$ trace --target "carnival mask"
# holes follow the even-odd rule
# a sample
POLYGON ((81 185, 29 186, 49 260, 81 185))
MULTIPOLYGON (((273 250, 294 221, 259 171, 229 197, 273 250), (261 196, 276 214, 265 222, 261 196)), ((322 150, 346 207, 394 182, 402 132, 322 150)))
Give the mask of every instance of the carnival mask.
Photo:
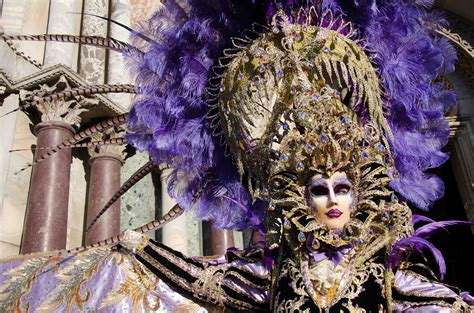
POLYGON ((324 223, 330 230, 342 230, 345 224, 349 221, 351 208, 353 201, 352 186, 346 174, 341 172, 337 172, 329 177, 324 178, 322 175, 316 175, 312 177, 306 189, 306 195, 308 206, 312 209, 312 213, 320 223, 324 223))

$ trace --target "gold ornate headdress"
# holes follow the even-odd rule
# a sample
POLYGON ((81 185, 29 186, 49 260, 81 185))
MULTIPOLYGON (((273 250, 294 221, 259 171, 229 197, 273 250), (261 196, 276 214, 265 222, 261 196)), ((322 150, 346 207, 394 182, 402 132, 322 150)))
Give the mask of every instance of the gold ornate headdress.
MULTIPOLYGON (((352 120, 357 116, 352 111, 366 112, 366 118, 371 121, 379 134, 384 133, 390 137, 390 130, 384 117, 379 80, 376 71, 360 45, 350 38, 354 35, 350 25, 340 20, 334 20, 326 27, 311 25, 311 16, 314 12, 310 11, 304 24, 292 23, 282 11, 273 18, 273 28, 259 37, 248 47, 239 47, 240 51, 233 54, 227 51, 226 58, 232 58, 220 80, 215 86, 218 91, 218 112, 214 116, 214 125, 219 124, 223 135, 232 152, 241 176, 248 177, 248 187, 254 191, 254 195, 265 186, 269 177, 278 169, 282 168, 277 161, 284 161, 296 152, 297 147, 289 147, 282 144, 291 127, 301 127, 301 122, 308 126, 313 118, 314 126, 331 123, 335 116, 345 110, 346 118, 352 120), (316 116, 310 116, 313 111, 320 111, 316 116), (323 107, 332 107, 329 111, 323 107)), ((300 161, 295 164, 290 161, 296 171, 302 170, 305 166, 300 161)), ((388 151, 387 141, 382 137, 382 149, 388 151)), ((329 154, 320 154, 328 157, 326 164, 332 164, 329 154)), ((325 135, 330 140, 331 132, 325 135)), ((339 153, 341 150, 332 145, 339 153)))

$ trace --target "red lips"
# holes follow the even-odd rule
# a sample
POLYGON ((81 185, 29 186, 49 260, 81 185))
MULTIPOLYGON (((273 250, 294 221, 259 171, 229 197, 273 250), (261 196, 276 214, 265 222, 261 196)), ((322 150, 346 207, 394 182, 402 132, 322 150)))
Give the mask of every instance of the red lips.
POLYGON ((337 209, 333 209, 329 210, 326 214, 329 218, 337 218, 343 214, 342 212, 337 209))

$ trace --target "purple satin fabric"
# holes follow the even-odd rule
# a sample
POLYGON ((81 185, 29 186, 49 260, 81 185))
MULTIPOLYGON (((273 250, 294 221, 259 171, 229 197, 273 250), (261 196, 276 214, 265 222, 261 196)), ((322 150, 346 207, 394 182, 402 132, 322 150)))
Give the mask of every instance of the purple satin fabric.
MULTIPOLYGON (((161 280, 156 279, 156 282, 151 289, 146 286, 135 288, 126 281, 141 282, 136 274, 137 262, 132 255, 112 251, 106 252, 106 256, 98 263, 96 268, 86 275, 83 284, 80 279, 76 282, 79 287, 78 291, 64 296, 52 307, 47 304, 56 298, 57 293, 66 290, 65 286, 73 283, 74 278, 79 277, 80 273, 75 271, 66 272, 71 276, 60 277, 61 273, 66 268, 77 262, 88 261, 83 257, 89 250, 70 258, 64 258, 59 266, 49 271, 47 266, 35 274, 36 278, 32 281, 30 286, 23 284, 19 286, 25 290, 20 299, 20 309, 25 310, 29 306, 29 312, 67 312, 69 307, 71 312, 168 312, 176 310, 199 312, 208 312, 203 308, 175 292, 161 280), (131 288, 125 288, 125 294, 119 294, 120 286, 131 286, 131 288)), ((16 270, 27 267, 33 262, 40 260, 33 255, 29 258, 20 257, 7 260, 0 260, 0 290, 6 291, 12 285, 12 280, 23 278, 25 274, 16 270)), ((2 293, 0 297, 0 310, 5 303, 13 293, 2 293)), ((11 306, 6 312, 12 311, 11 306)))
POLYGON ((395 286, 405 293, 420 293, 427 296, 442 297, 450 297, 454 298, 458 297, 457 293, 445 286, 441 284, 433 282, 424 281, 412 274, 411 273, 399 270, 395 274, 395 286))
MULTIPOLYGON (((395 288, 398 288, 401 293, 408 294, 421 294, 427 297, 445 297, 461 299, 470 305, 474 304, 474 298, 466 292, 462 293, 459 295, 448 287, 436 282, 424 281, 412 273, 399 270, 395 274, 395 288)), ((423 312, 453 312, 450 306, 432 305, 417 306, 406 304, 394 304, 393 309, 396 312, 425 313, 423 312)))

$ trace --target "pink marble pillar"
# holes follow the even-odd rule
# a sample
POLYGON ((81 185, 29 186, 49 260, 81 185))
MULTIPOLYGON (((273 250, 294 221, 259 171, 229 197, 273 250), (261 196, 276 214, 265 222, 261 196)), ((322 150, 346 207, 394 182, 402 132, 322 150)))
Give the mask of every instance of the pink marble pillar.
POLYGON ((214 255, 221 255, 225 254, 227 249, 231 247, 234 247, 234 242, 233 231, 231 230, 217 229, 218 228, 211 227, 211 254, 214 255))
MULTIPOLYGON (((89 195, 87 215, 87 226, 89 226, 97 215, 111 198, 121 187, 120 177, 120 173, 122 162, 120 155, 104 153, 100 153, 90 158, 91 174, 89 188, 89 195)), ((86 234, 85 241, 86 245, 94 243, 114 236, 120 234, 120 199, 118 199, 99 219, 96 223, 86 234)))
MULTIPOLYGON (((72 160, 71 149, 64 149, 45 160, 33 166, 24 226, 22 239, 21 250, 22 254, 60 249, 66 248, 69 191, 70 171, 70 165, 72 160)), ((37 139, 37 148, 35 158, 36 158, 48 151, 40 148, 56 146, 73 135, 74 130, 69 124, 62 122, 46 122, 37 124, 34 129, 37 139)))

